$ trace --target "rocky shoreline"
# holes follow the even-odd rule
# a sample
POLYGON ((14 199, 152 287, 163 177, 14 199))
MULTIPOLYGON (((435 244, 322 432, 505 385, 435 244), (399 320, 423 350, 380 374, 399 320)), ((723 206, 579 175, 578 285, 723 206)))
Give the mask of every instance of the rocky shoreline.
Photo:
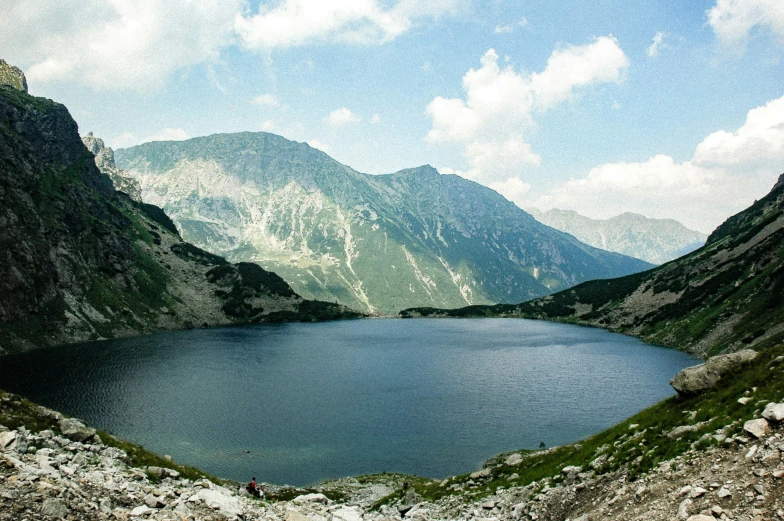
MULTIPOLYGON (((485 468, 469 475, 433 482, 433 486, 451 493, 437 499, 423 500, 401 475, 384 475, 331 481, 309 490, 267 486, 269 496, 265 501, 249 497, 240 484, 184 477, 176 469, 153 466, 132 466, 128 453, 103 441, 94 429, 54 411, 31 404, 12 394, 0 395, 0 417, 9 418, 9 411, 27 408, 31 428, 0 426, 0 521, 61 519, 70 520, 130 520, 187 521, 203 520, 328 521, 445 520, 486 521, 506 519, 544 521, 595 521, 601 519, 706 521, 711 520, 760 521, 784 518, 784 403, 769 403, 731 437, 724 434, 739 426, 734 422, 709 435, 719 443, 702 449, 696 442, 691 449, 670 460, 664 461, 645 475, 632 477, 627 466, 611 473, 598 473, 606 447, 586 467, 567 466, 557 474, 520 487, 499 487, 489 494, 477 494, 497 469, 522 466, 531 454, 514 453, 491 461, 485 468)), ((642 436, 639 426, 631 425, 626 439, 634 441, 642 436)))

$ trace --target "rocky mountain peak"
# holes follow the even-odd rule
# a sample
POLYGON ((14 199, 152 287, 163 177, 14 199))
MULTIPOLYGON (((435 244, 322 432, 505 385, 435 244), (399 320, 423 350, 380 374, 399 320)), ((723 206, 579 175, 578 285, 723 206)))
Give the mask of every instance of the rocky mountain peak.
POLYGON ((9 64, 1 58, 0 60, 0 85, 7 85, 26 93, 29 91, 24 73, 18 68, 9 64))
POLYGON ((773 190, 775 190, 784 186, 784 173, 780 175, 775 185, 774 186, 773 190))
POLYGON ((124 171, 117 168, 115 162, 114 152, 112 148, 106 146, 102 139, 94 136, 93 132, 88 132, 87 136, 82 136, 81 139, 85 146, 95 157, 95 163, 101 172, 109 176, 115 189, 123 192, 129 195, 134 201, 141 201, 141 188, 137 180, 128 177, 124 171))

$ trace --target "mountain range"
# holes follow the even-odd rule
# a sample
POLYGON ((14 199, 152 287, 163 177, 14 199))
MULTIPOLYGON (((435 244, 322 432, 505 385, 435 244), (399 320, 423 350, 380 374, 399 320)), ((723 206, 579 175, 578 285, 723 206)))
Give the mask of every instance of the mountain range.
POLYGON ((652 270, 615 279, 590 281, 546 297, 515 305, 475 306, 452 310, 422 309, 405 310, 402 316, 514 316, 568 322, 600 327, 639 337, 647 342, 684 349, 703 357, 748 346, 758 350, 784 342, 784 173, 770 192, 747 209, 729 218, 710 235, 705 246, 687 255, 652 270))
POLYGON ((526 208, 539 222, 573 235, 579 240, 595 247, 638 258, 654 264, 662 264, 691 252, 704 245, 708 235, 687 228, 677 221, 670 219, 655 219, 628 212, 608 219, 598 220, 592 219, 570 210, 553 209, 543 212, 533 208, 526 208))
POLYGON ((590 279, 615 277, 651 268, 646 262, 585 245, 572 236, 545 226, 496 192, 455 175, 441 175, 429 165, 375 177, 357 172, 308 145, 266 133, 238 133, 207 136, 183 141, 153 142, 115 151, 116 165, 140 187, 143 202, 161 206, 176 224, 184 239, 206 250, 234 261, 254 262, 281 275, 303 297, 337 302, 361 311, 392 314, 407 306, 454 307, 467 304, 513 302, 539 297, 590 279))

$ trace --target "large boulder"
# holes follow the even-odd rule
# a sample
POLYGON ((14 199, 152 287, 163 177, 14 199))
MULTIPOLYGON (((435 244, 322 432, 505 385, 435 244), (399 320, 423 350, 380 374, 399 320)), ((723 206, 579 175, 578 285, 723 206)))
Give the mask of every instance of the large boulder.
POLYGON ((769 403, 765 408, 762 414, 763 418, 773 422, 779 422, 784 421, 784 403, 769 403))
POLYGON ((64 518, 68 515, 69 511, 66 505, 59 499, 53 498, 49 498, 44 501, 40 512, 42 516, 60 519, 64 518))
POLYGON ((96 434, 96 430, 93 428, 85 426, 82 422, 72 418, 64 418, 59 423, 59 428, 64 436, 74 441, 83 442, 96 434))
POLYGON ((755 419, 745 422, 743 427, 744 431, 759 439, 760 438, 764 438, 770 431, 770 427, 768 422, 763 418, 755 419))
POLYGON ((711 358, 704 363, 682 370, 670 381, 670 385, 681 395, 691 395, 698 394, 714 386, 721 378, 725 374, 735 367, 753 360, 757 355, 757 351, 746 349, 738 352, 720 355, 711 358))
POLYGON ((17 441, 17 430, 12 431, 0 432, 0 450, 8 448, 9 449, 14 449, 17 441))
POLYGON ((198 492, 198 497, 209 507, 219 511, 224 515, 228 517, 243 515, 244 510, 240 501, 237 497, 232 497, 229 491, 221 487, 216 487, 213 489, 203 489, 198 492))

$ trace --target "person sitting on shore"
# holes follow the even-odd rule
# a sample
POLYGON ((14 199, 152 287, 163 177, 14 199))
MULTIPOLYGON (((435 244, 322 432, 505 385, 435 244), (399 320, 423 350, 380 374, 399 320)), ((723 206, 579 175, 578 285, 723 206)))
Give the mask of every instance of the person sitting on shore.
POLYGON ((256 477, 254 476, 249 484, 246 488, 247 491, 251 496, 256 497, 261 497, 261 494, 263 494, 263 490, 260 494, 260 492, 257 487, 256 482, 256 477))

